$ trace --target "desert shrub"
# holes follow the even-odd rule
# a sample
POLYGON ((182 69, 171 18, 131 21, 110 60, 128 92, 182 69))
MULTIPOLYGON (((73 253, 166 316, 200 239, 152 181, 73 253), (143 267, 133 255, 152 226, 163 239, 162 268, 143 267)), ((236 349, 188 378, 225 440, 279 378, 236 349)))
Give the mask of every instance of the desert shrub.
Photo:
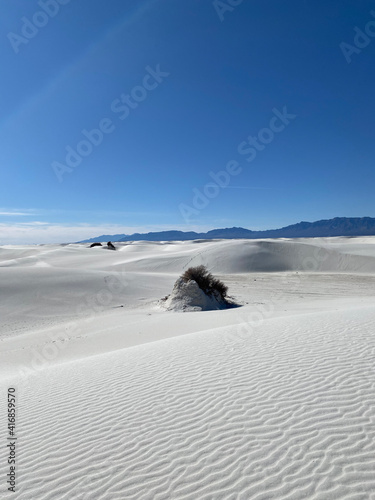
POLYGON ((227 294, 228 288, 223 282, 216 278, 214 278, 211 283, 211 287, 212 289, 217 291, 223 298, 225 298, 227 294))
POLYGON ((188 268, 182 275, 181 278, 186 282, 194 280, 198 285, 206 294, 211 295, 216 291, 224 300, 227 294, 228 288, 225 284, 215 277, 209 272, 205 266, 202 265, 188 268))

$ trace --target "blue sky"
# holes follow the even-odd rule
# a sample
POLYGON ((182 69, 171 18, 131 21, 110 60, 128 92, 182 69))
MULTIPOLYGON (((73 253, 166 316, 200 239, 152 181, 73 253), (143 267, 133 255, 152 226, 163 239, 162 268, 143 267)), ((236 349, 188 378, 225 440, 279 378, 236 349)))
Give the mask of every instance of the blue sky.
POLYGON ((0 138, 0 243, 40 243, 74 241, 106 233, 127 233, 169 229, 198 230, 236 226, 258 229, 276 228, 300 221, 345 216, 375 216, 373 189, 375 177, 374 160, 375 6, 374 1, 324 0, 136 0, 20 0, 2 3, 0 27, 0 55, 2 60, 0 138))

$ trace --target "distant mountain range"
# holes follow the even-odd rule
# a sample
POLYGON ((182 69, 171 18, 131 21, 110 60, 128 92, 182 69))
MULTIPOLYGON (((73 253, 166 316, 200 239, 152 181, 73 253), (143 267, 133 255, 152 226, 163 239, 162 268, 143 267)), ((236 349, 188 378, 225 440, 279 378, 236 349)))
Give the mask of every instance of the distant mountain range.
POLYGON ((86 243, 114 241, 114 242, 135 241, 164 241, 185 240, 208 239, 252 239, 275 238, 294 238, 317 237, 344 236, 362 236, 375 235, 375 218, 366 217, 360 218, 337 217, 332 219, 316 221, 317 222, 303 222, 277 229, 258 231, 254 231, 239 227, 216 229, 203 233, 198 233, 193 231, 185 232, 176 230, 144 233, 135 233, 131 235, 120 234, 110 235, 104 235, 78 242, 81 243, 86 243))

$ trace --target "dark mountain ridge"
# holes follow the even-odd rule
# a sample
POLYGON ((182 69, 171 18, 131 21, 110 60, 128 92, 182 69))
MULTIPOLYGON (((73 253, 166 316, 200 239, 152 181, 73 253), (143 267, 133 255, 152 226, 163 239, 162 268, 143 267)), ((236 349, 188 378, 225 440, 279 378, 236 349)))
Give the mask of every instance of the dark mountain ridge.
POLYGON ((112 235, 104 235, 78 242, 81 243, 91 243, 97 241, 165 241, 207 239, 252 239, 275 238, 294 238, 317 237, 348 236, 366 236, 375 235, 375 218, 367 217, 358 218, 336 217, 336 218, 311 222, 307 222, 303 221, 296 224, 276 229, 258 231, 254 231, 240 227, 224 228, 211 230, 205 233, 198 233, 193 231, 185 232, 176 230, 144 233, 135 233, 131 235, 120 234, 112 235))

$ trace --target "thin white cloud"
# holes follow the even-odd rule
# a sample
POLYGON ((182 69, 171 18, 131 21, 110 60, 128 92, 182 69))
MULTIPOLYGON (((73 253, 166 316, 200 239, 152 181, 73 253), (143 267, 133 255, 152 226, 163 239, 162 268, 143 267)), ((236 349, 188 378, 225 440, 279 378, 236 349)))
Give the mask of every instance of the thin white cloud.
POLYGON ((30 212, 26 212, 8 211, 0 211, 0 216, 26 216, 37 215, 34 213, 30 212))
POLYGON ((51 218, 54 216, 59 215, 70 216, 68 215, 80 216, 82 220, 88 216, 94 217, 101 216, 99 217, 107 216, 108 218, 115 217, 135 217, 142 216, 140 217, 157 216, 161 217, 163 216, 170 215, 169 212, 143 211, 130 211, 108 210, 71 210, 50 208, 42 209, 26 209, 22 208, 20 209, 16 208, 0 207, 0 216, 44 216, 51 218))
POLYGON ((223 186, 223 189, 242 189, 259 190, 274 190, 275 188, 268 187, 264 187, 246 186, 223 186))
POLYGON ((48 226, 51 224, 47 222, 37 221, 32 221, 30 222, 26 222, 22 223, 22 226, 34 226, 38 227, 43 226, 48 226))
POLYGON ((22 216, 29 215, 21 212, 5 212, 1 211, 0 214, 2 216, 22 216))
POLYGON ((8 224, 0 223, 0 245, 11 245, 64 243, 75 242, 99 236, 105 234, 122 234, 145 233, 155 231, 174 230, 204 232, 214 228, 210 226, 184 225, 166 225, 132 226, 108 225, 97 225, 81 224, 72 226, 47 223, 42 223, 38 221, 28 223, 8 224))

